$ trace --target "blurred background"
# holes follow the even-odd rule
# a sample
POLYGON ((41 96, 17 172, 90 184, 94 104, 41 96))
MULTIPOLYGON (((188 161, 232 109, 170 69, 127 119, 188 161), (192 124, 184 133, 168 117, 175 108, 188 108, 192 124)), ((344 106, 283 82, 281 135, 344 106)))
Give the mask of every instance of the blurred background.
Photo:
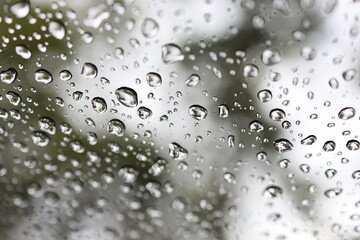
POLYGON ((295 240, 299 239, 360 240, 360 226, 359 97, 359 23, 360 1, 354 0, 79 0, 1 0, 0 21, 0 236, 0 240, 48 239, 61 240, 204 239, 225 240, 254 239, 295 240))

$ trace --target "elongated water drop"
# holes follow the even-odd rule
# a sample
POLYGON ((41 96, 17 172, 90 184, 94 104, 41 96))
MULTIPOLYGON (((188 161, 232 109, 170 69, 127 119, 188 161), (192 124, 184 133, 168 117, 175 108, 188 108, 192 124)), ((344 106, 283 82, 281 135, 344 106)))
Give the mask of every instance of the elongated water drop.
POLYGON ((35 80, 39 83, 48 84, 53 81, 53 79, 52 74, 48 71, 44 69, 40 69, 35 72, 35 80))
POLYGON ((65 81, 71 80, 72 78, 72 73, 70 71, 66 70, 63 70, 59 72, 59 76, 60 80, 65 81))
POLYGON ((226 104, 222 104, 218 106, 219 113, 219 117, 224 118, 230 117, 229 116, 229 108, 226 104))
POLYGON ((30 2, 26 1, 19 1, 12 5, 10 8, 11 13, 15 15, 18 18, 24 18, 29 15, 30 9, 30 2))
POLYGON ((286 152, 291 150, 293 149, 293 145, 289 140, 285 139, 279 139, 274 142, 274 144, 275 150, 279 152, 280 153, 286 152))
POLYGON ((185 82, 185 85, 188 87, 194 87, 199 83, 201 79, 200 76, 196 74, 192 74, 185 82))
POLYGON ((66 33, 65 27, 63 23, 58 21, 51 21, 48 28, 51 35, 55 38, 59 40, 63 39, 65 37, 65 33, 66 33))
POLYGON ((338 117, 343 120, 348 120, 354 117, 356 113, 355 109, 352 107, 348 107, 344 108, 339 112, 338 117))
POLYGON ((17 45, 15 48, 15 50, 16 54, 25 59, 29 59, 30 58, 32 54, 29 48, 24 45, 17 45))
POLYGON ((315 143, 317 139, 316 136, 312 135, 309 135, 309 136, 305 138, 302 140, 301 139, 301 144, 304 145, 311 145, 315 143))
POLYGON ((324 193, 325 196, 329 198, 334 198, 342 193, 343 189, 341 188, 333 188, 326 190, 324 193))
POLYGON ((13 68, 9 68, 5 70, 0 72, 0 79, 3 83, 8 84, 9 84, 13 83, 16 79, 18 74, 16 70, 13 68))

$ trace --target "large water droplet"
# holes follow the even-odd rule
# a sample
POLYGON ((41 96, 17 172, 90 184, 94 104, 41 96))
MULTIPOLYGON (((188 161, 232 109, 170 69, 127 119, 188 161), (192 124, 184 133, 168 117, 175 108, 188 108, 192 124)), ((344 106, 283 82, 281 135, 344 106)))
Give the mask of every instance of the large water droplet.
POLYGON ((161 76, 157 73, 153 72, 149 72, 146 76, 147 84, 148 82, 149 86, 153 87, 157 87, 161 86, 162 82, 162 80, 161 76))
POLYGON ((67 81, 72 79, 72 75, 70 71, 66 70, 63 70, 59 72, 59 78, 63 81, 67 81))
POLYGON ((282 193, 283 195, 283 190, 279 186, 273 185, 268 186, 264 191, 262 195, 268 199, 275 199, 281 197, 282 193))
POLYGON ((269 102, 272 98, 272 92, 269 90, 265 89, 260 91, 259 91, 257 95, 258 99, 262 102, 269 102))
POLYGON ((127 107, 136 107, 138 104, 138 100, 136 91, 131 88, 125 87, 119 87, 115 92, 115 94, 117 98, 120 103, 127 107))
POLYGON ((0 79, 3 83, 8 84, 9 84, 13 83, 16 79, 18 74, 16 70, 13 68, 8 68, 8 69, 1 72, 0 73, 0 79))
POLYGON ((98 72, 97 68, 94 64, 90 63, 86 62, 88 63, 84 63, 84 64, 81 71, 81 75, 86 79, 93 79, 97 76, 98 72))
POLYGON ((184 148, 178 144, 173 142, 168 145, 169 149, 169 153, 170 157, 174 159, 175 160, 182 160, 186 158, 188 153, 188 151, 184 148))
POLYGON ((344 108, 339 112, 338 117, 343 120, 347 120, 350 119, 354 117, 356 112, 354 108, 352 107, 347 107, 345 108, 344 108))
POLYGON ((245 65, 243 71, 243 76, 246 77, 257 77, 259 73, 259 70, 257 66, 252 64, 247 64, 249 65, 245 65))
POLYGON ((53 78, 51 73, 44 69, 40 69, 35 72, 35 80, 40 83, 47 84, 48 84, 53 81, 53 78))
POLYGON ((15 50, 16 54, 25 59, 29 59, 30 58, 32 54, 29 48, 28 48, 24 45, 17 45, 15 48, 15 50))
POLYGON ((36 131, 32 133, 31 138, 33 142, 35 145, 43 147, 48 145, 48 144, 50 140, 49 136, 45 133, 41 131, 36 131))
POLYGON ((281 57, 280 52, 279 50, 273 48, 269 48, 269 49, 264 50, 261 56, 261 59, 264 64, 268 66, 276 64, 280 62, 281 61, 281 57))
POLYGON ((275 150, 279 152, 280 153, 286 152, 291 150, 293 149, 293 145, 289 140, 285 139, 279 139, 274 142, 274 144, 275 150))
POLYGON ((143 35, 147 38, 152 38, 156 36, 159 30, 159 26, 157 22, 154 19, 150 18, 145 18, 142 24, 141 29, 143 35))
POLYGON ((184 59, 184 55, 181 48, 175 44, 170 43, 162 46, 162 61, 166 64, 170 64, 175 63, 184 59))
POLYGON ((355 151, 360 149, 360 145, 359 141, 355 140, 349 140, 346 145, 347 148, 352 151, 355 151))
POLYGON ((19 1, 11 6, 10 9, 11 13, 15 15, 18 18, 24 18, 29 15, 30 9, 30 3, 27 1, 19 1))
POLYGON ((260 132, 264 130, 264 126, 263 125, 260 121, 255 120, 253 121, 249 124, 249 128, 251 132, 260 132))
POLYGON ((123 136, 125 132, 125 124, 121 121, 117 119, 113 119, 109 121, 108 126, 108 132, 117 136, 123 136))
POLYGON ((199 83, 201 79, 200 76, 196 74, 192 74, 185 82, 185 85, 188 87, 194 87, 199 83))
POLYGON ((143 107, 139 107, 137 111, 138 116, 142 119, 144 120, 150 118, 152 116, 152 112, 149 108, 143 107))
POLYGON ((274 121, 281 121, 284 117, 285 119, 286 114, 285 113, 282 109, 274 109, 270 111, 269 115, 270 119, 272 119, 274 121))
POLYGON ((102 113, 106 111, 107 110, 107 106, 106 102, 103 98, 99 97, 96 97, 92 99, 92 106, 95 111, 99 113, 102 113))
POLYGON ((63 23, 58 21, 51 21, 48 28, 51 35, 55 38, 59 40, 63 39, 65 37, 65 33, 66 33, 65 27, 63 23))
POLYGON ((192 117, 197 120, 204 120, 206 117, 208 113, 206 109, 203 107, 199 105, 193 105, 189 107, 188 111, 191 117, 192 117))
POLYGON ((323 146, 323 150, 326 152, 334 151, 336 147, 336 145, 334 141, 327 141, 323 146))

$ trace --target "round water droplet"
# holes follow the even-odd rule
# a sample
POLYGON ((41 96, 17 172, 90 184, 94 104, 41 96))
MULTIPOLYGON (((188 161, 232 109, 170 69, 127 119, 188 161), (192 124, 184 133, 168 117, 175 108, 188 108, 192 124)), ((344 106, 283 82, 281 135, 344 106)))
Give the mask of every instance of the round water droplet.
POLYGON ((39 123, 38 121, 41 130, 51 135, 54 135, 56 131, 56 124, 54 120, 50 118, 46 117, 43 117, 39 119, 39 123))
POLYGON ((45 133, 41 131, 36 131, 32 133, 31 138, 33 142, 35 145, 43 147, 48 145, 48 144, 50 140, 49 136, 45 133))
POLYGON ((349 70, 344 71, 342 75, 345 81, 350 81, 354 80, 357 75, 357 70, 353 69, 349 69, 349 70))
POLYGON ((329 198, 333 198, 341 194, 343 190, 342 188, 332 188, 330 189, 329 189, 324 192, 325 196, 329 198))
POLYGON ((334 141, 327 141, 323 146, 323 150, 326 152, 334 151, 336 147, 336 145, 334 141))
POLYGON ((70 146, 71 150, 77 153, 83 153, 85 151, 85 147, 84 146, 80 141, 76 140, 71 142, 70 141, 70 146))
POLYGON ((265 26, 265 20, 262 16, 256 15, 255 14, 252 18, 252 26, 256 29, 263 29, 265 26))
POLYGON ((9 84, 13 83, 16 79, 18 74, 16 70, 13 68, 8 68, 8 69, 1 72, 0 73, 0 79, 3 83, 8 84, 9 84))
POLYGON ((162 80, 161 76, 157 73, 153 72, 149 72, 146 76, 147 84, 148 82, 149 86, 153 87, 157 87, 161 86, 162 82, 162 80))
POLYGON ((138 100, 136 91, 131 88, 125 87, 120 87, 122 88, 118 88, 115 92, 115 94, 117 98, 120 103, 127 107, 136 107, 138 104, 138 100))
POLYGON ((300 170, 304 173, 309 173, 310 171, 310 166, 306 164, 301 164, 299 167, 300 170))
POLYGON ((162 46, 162 61, 166 64, 170 64, 175 63, 184 59, 184 55, 181 48, 178 45, 170 43, 162 46))
POLYGON ((301 49, 301 55, 304 59, 308 61, 313 60, 316 56, 317 52, 314 48, 307 46, 306 46, 301 49))
POLYGON ((249 128, 251 132, 260 132, 264 130, 264 126, 263 125, 260 121, 255 120, 253 121, 249 124, 249 128))
POLYGON ((124 50, 123 49, 119 47, 120 48, 116 48, 114 52, 114 56, 118 59, 123 59, 124 57, 124 50))
POLYGON ((355 116, 356 112, 354 108, 352 107, 347 107, 345 108, 344 108, 339 112, 338 117, 343 120, 347 120, 353 118, 355 116))
POLYGON ((257 95, 258 99, 262 102, 269 102, 272 98, 272 92, 269 90, 265 89, 260 91, 259 91, 257 95))
POLYGON ((337 170, 333 169, 327 169, 325 172, 325 176, 329 179, 333 178, 337 173, 337 170))
POLYGON ((106 102, 103 98, 99 97, 96 97, 92 99, 92 106, 95 111, 99 113, 102 113, 106 111, 107 110, 107 106, 106 102))
POLYGON ((49 25, 48 29, 51 35, 55 38, 59 40, 63 39, 65 37, 65 33, 66 33, 65 27, 63 23, 58 21, 51 21, 49 24, 49 25))
POLYGON ((59 72, 59 76, 60 80, 65 81, 71 80, 72 79, 72 75, 70 71, 66 70, 63 70, 59 72))
POLYGON ((269 115, 270 119, 272 119, 274 121, 281 121, 284 117, 285 119, 286 114, 285 113, 282 109, 274 109, 270 111, 269 115))
POLYGON ((279 139, 274 142, 274 144, 275 150, 279 152, 280 153, 286 152, 291 150, 293 149, 293 145, 289 140, 285 139, 279 139))
POLYGON ((139 107, 137 111, 138 116, 142 119, 144 120, 150 118, 152 116, 152 112, 149 108, 143 107, 139 107))
POLYGON ((206 109, 203 107, 199 105, 193 105, 189 107, 188 111, 191 117, 192 117, 197 120, 204 120, 206 117, 208 113, 206 109))
POLYGON ((360 145, 359 141, 355 140, 349 140, 346 145, 347 148, 352 151, 356 151, 360 149, 360 145))
POLYGON ((301 144, 304 145, 311 145, 315 143, 317 139, 316 136, 312 135, 309 135, 309 136, 305 138, 302 140, 301 139, 301 144))
POLYGON ((150 18, 145 18, 142 24, 141 29, 143 35, 147 38, 152 38, 156 36, 159 30, 159 26, 157 22, 154 19, 150 18))
POLYGON ((11 6, 10 9, 11 13, 15 15, 18 18, 24 18, 29 15, 30 9, 30 2, 26 1, 19 1, 11 6))
POLYGON ((276 64, 280 62, 281 61, 281 57, 280 52, 279 50, 273 48, 269 48, 269 49, 264 50, 261 56, 261 59, 264 64, 268 66, 276 64))
POLYGON ((108 126, 108 132, 117 136, 123 136, 125 132, 125 124, 121 121, 117 119, 113 119, 109 121, 108 126))
POLYGON ((200 76, 196 74, 192 74, 185 82, 185 85, 188 87, 194 87, 199 83, 201 79, 200 76))
POLYGON ((134 183, 137 178, 139 174, 139 171, 134 168, 130 166, 124 166, 119 170, 118 175, 121 179, 127 183, 134 183))
POLYGON ((188 151, 184 148, 178 144, 173 142, 174 143, 169 143, 168 148, 169 146, 169 153, 170 157, 174 159, 175 160, 182 160, 186 158, 188 153, 188 151))
POLYGON ((48 84, 53 81, 53 78, 51 73, 44 69, 40 69, 35 72, 35 80, 39 83, 48 84))
POLYGON ((15 50, 16 54, 25 59, 29 59, 30 58, 32 54, 30 50, 31 49, 29 49, 24 45, 17 45, 15 48, 15 50))
POLYGON ((339 87, 339 83, 336 78, 331 78, 328 83, 329 83, 329 86, 333 89, 338 89, 339 87))
POLYGON ((243 76, 246 77, 257 77, 259 73, 259 70, 257 66, 252 64, 247 64, 249 65, 244 66, 243 72, 243 76))
POLYGON ((290 164, 290 160, 286 159, 283 159, 278 162, 278 166, 281 168, 287 168, 290 164))
MULTIPOLYGON (((360 170, 358 170, 354 172, 353 171, 352 178, 356 180, 360 180, 360 170)), ((1 173, 0 175, 1 177, 1 173)))
POLYGON ((264 189, 263 195, 265 198, 270 199, 274 199, 278 198, 282 196, 283 192, 282 188, 278 187, 280 186, 273 185, 268 186, 265 190, 264 189))
POLYGON ((93 79, 97 76, 98 72, 98 70, 96 66, 94 64, 90 63, 86 62, 88 63, 84 63, 84 64, 81 71, 81 75, 86 79, 93 79))

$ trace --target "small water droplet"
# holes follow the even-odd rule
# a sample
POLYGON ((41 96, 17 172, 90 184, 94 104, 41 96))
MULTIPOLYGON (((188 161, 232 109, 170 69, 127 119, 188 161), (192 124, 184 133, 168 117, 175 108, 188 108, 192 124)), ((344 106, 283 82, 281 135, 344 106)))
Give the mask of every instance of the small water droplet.
POLYGON ((338 89, 339 87, 339 83, 336 78, 331 78, 328 83, 329 83, 329 86, 333 89, 338 89))
POLYGON ((278 162, 278 166, 281 168, 287 168, 290 164, 290 160, 286 159, 283 159, 278 162))
POLYGON ((286 114, 285 113, 282 109, 274 109, 270 111, 269 115, 270 119, 272 119, 274 121, 281 121, 284 117, 285 119, 286 114))
POLYGON ((174 159, 175 160, 182 160, 186 158, 188 154, 188 151, 184 148, 178 144, 173 142, 174 143, 169 143, 168 148, 169 146, 169 153, 170 157, 174 159))
POLYGON ((60 80, 65 81, 71 80, 72 79, 72 75, 70 71, 66 70, 63 70, 59 72, 59 76, 60 80))
POLYGON ((118 175, 121 179, 127 183, 134 183, 137 178, 139 174, 139 171, 134 168, 130 166, 124 166, 119 170, 118 175))
POLYGON ((150 87, 157 87, 161 86, 162 82, 162 80, 161 76, 157 73, 153 72, 149 72, 146 76, 147 83, 148 83, 150 87))
POLYGON ((6 93, 6 97, 12 105, 17 106, 18 106, 21 100, 21 96, 18 94, 12 91, 10 91, 6 93))
POLYGON ((325 176, 329 179, 333 178, 337 173, 337 170, 333 169, 327 169, 325 172, 325 176))
POLYGON ((260 91, 259 91, 257 95, 258 99, 262 102, 269 102, 272 98, 272 92, 269 90, 265 89, 260 91))
POLYGON ((150 118, 152 116, 152 112, 149 108, 143 107, 139 107, 137 111, 138 116, 142 119, 144 120, 150 118))
POLYGON ((336 147, 336 145, 334 141, 327 141, 323 146, 323 150, 326 152, 334 151, 336 147))
POLYGON ((225 181, 230 184, 236 184, 236 182, 235 175, 229 172, 226 172, 223 176, 225 181))
POLYGON ((49 136, 44 132, 40 131, 36 131, 32 133, 31 138, 32 140, 35 145, 43 147, 48 145, 48 144, 50 140, 49 136))
POLYGON ((199 83, 201 79, 200 76, 196 74, 192 74, 185 82, 185 85, 188 87, 194 87, 199 83))
POLYGON ((255 120, 253 121, 249 124, 249 128, 251 132, 260 132, 264 130, 264 126, 263 125, 260 121, 255 120))
POLYGON ((306 46, 301 49, 301 55, 304 59, 308 61, 312 60, 316 57, 317 53, 317 52, 314 48, 307 46, 306 46))
POLYGON ((40 130, 41 130, 51 135, 54 135, 56 131, 56 124, 54 120, 50 118, 46 117, 42 117, 41 119, 40 117, 38 124, 39 122, 40 130))
POLYGON ((359 141, 355 140, 349 140, 346 145, 347 148, 352 151, 356 151, 360 149, 360 145, 359 141))
POLYGON ((156 36, 159 30, 159 25, 154 19, 150 18, 145 18, 142 24, 141 29, 143 35, 147 38, 152 38, 156 36))
POLYGON ((252 64, 247 64, 249 65, 245 65, 243 71, 243 76, 246 77, 257 77, 259 73, 259 70, 257 66, 252 64))
POLYGON ((25 59, 29 59, 30 58, 32 54, 29 48, 24 45, 17 45, 15 48, 15 50, 16 54, 25 59))
POLYGON ((352 178, 356 180, 360 180, 360 170, 356 170, 358 171, 354 171, 352 175, 352 178))
POLYGON ((261 56, 261 59, 264 64, 268 66, 276 64, 280 62, 281 61, 281 57, 280 52, 278 49, 270 48, 265 50, 264 50, 261 56))
POLYGON ((278 187, 280 186, 273 185, 268 186, 265 190, 264 189, 263 195, 265 198, 270 199, 274 199, 278 198, 282 196, 283 192, 282 188, 278 187))

